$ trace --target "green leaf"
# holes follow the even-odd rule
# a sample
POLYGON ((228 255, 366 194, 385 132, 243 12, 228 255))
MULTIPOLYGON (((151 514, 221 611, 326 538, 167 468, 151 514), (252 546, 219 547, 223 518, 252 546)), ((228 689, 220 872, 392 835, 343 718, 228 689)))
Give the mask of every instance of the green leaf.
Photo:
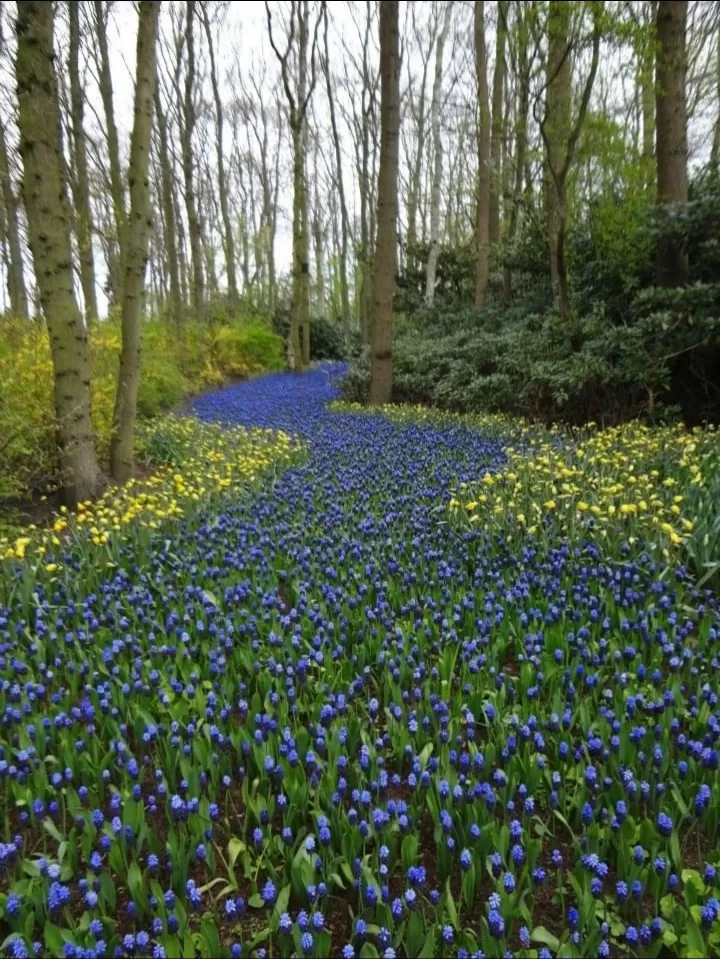
POLYGON ((63 939, 60 929, 55 925, 51 923, 46 923, 44 929, 44 941, 50 955, 59 956, 63 955, 63 939))
POLYGON ((673 914, 676 904, 676 900, 672 894, 666 894, 660 901, 660 908, 661 914, 665 919, 669 919, 673 914))
POLYGON ((228 863, 231 870, 233 870, 239 855, 245 851, 246 847, 245 843, 237 837, 232 837, 228 843, 228 863))
POLYGON ((218 929, 214 919, 208 912, 203 917, 201 927, 201 931, 204 942, 208 948, 208 955, 213 956, 220 956, 220 939, 218 929))
POLYGON ((418 912, 412 912, 407 923, 404 939, 408 956, 413 957, 418 955, 424 936, 424 925, 422 919, 418 912))
POLYGON ((291 889, 291 885, 287 884, 279 892, 275 906, 275 912, 280 915, 287 911, 291 889))
POLYGON ((360 959, 379 959, 379 954, 375 946, 368 942, 365 942, 362 947, 359 954, 360 959))
POLYGON ((434 929, 431 929, 426 938, 422 948, 418 956, 418 959, 433 959, 437 954, 435 947, 435 933, 434 929))
POLYGON ((258 892, 249 897, 248 904, 251 908, 256 909, 261 909, 264 905, 264 901, 262 897, 258 892))
POLYGON ((210 603, 214 606, 218 608, 219 604, 214 594, 206 588, 203 592, 203 597, 205 601, 210 603))
POLYGON ((688 950, 686 956, 690 959, 702 959, 707 953, 705 944, 701 929, 693 919, 688 918, 686 928, 688 950))
POLYGON ((450 878, 448 878, 446 885, 446 903, 450 922, 455 929, 458 929, 458 916, 451 889, 450 878))
POLYGON ((532 930, 532 940, 540 943, 549 947, 552 951, 557 952, 560 945, 559 939, 543 926, 539 926, 532 930))
POLYGON ((682 858, 677 830, 674 829, 670 837, 670 854, 674 866, 678 871, 682 869, 682 858))
POLYGON ((56 826, 50 818, 46 818, 43 822, 43 827, 48 834, 59 843, 62 843, 63 838, 56 826))

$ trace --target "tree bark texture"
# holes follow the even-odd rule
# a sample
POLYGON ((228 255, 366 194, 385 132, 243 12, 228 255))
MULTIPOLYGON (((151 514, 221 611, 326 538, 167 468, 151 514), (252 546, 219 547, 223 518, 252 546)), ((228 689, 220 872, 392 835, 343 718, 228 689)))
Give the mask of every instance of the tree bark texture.
POLYGON ((490 190, 489 213, 489 244, 499 243, 500 238, 500 197, 502 189, 502 177, 501 162, 504 132, 503 106, 506 75, 505 49, 506 43, 509 0, 498 0, 497 8, 498 14, 496 30, 496 42, 492 94, 491 142, 490 151, 490 190))
POLYGON ((118 133, 115 119, 112 78, 110 65, 106 17, 102 0, 94 0, 96 31, 98 46, 98 61, 101 97, 105 114, 111 193, 117 242, 119 253, 113 263, 113 270, 110 277, 110 288, 112 303, 118 302, 121 294, 125 228, 126 218, 124 186, 120 162, 118 133))
POLYGON ((13 188, 10 172, 5 132, 2 121, 0 121, 0 187, 2 191, 2 201, 5 213, 5 226, 9 251, 8 276, 8 290, 12 314, 21 317, 29 316, 27 294, 23 266, 18 217, 18 199, 13 188))
MULTIPOLYGON (((657 200, 660 205, 669 208, 686 205, 688 199, 686 83, 687 65, 686 37, 688 5, 687 0, 660 0, 657 12, 657 79, 656 102, 657 130, 656 152, 657 158, 657 200)), ((659 286, 671 287, 684 285, 688 279, 688 257, 681 240, 669 231, 665 231, 658 245, 656 268, 656 281, 659 286)))
POLYGON ((138 25, 134 117, 131 139, 129 173, 130 211, 126 234, 122 305, 122 344, 110 448, 111 475, 118 482, 126 482, 132 476, 134 437, 142 351, 142 313, 151 216, 149 180, 149 165, 156 80, 156 46, 160 0, 140 0, 138 25))
POLYGON ((476 232, 477 259, 475 297, 475 306, 479 309, 485 307, 489 277, 489 226, 491 122, 487 73, 487 61, 485 31, 485 0, 475 0, 474 9, 474 42, 479 114, 478 127, 478 186, 476 232))
POLYGON ((186 208, 187 212, 192 274, 191 295, 191 304, 195 320, 202 320, 204 316, 205 286, 204 279, 202 241, 195 192, 194 175, 193 138, 195 126, 195 108, 194 101, 195 79, 195 61, 194 28, 196 0, 186 0, 186 26, 185 37, 187 57, 183 105, 184 115, 184 126, 181 139, 186 208))
POLYGON ((54 408, 64 498, 69 505, 95 496, 103 483, 96 456, 90 408, 90 362, 87 332, 74 295, 71 248, 71 216, 63 174, 60 112, 53 43, 53 4, 33 0, 21 0, 17 5, 16 33, 17 37, 16 79, 19 108, 20 147, 24 169, 24 194, 30 241, 41 305, 47 322, 53 366, 54 408))
POLYGON ((434 162, 430 209, 430 244, 426 269, 426 280, 425 301, 428 306, 433 305, 438 260, 440 247, 440 209, 443 163, 443 149, 440 122, 444 49, 451 24, 453 4, 452 0, 447 0, 442 27, 436 44, 435 69, 431 107, 431 125, 433 141, 434 162))
POLYGON ((380 7, 381 129, 380 146, 380 163, 378 181, 377 231, 371 324, 371 371, 369 400, 373 406, 390 402, 392 390, 392 312, 396 270, 398 193, 397 189, 400 113, 399 74, 399 17, 397 0, 384 0, 380 7))
POLYGON ((80 43, 79 4, 68 3, 69 23, 69 71, 72 129, 72 160, 74 168, 73 187, 77 226, 76 230, 82 288, 86 320, 88 327, 97 320, 98 314, 96 290, 92 221, 90 201, 87 156, 84 126, 84 92, 80 77, 79 61, 80 43))

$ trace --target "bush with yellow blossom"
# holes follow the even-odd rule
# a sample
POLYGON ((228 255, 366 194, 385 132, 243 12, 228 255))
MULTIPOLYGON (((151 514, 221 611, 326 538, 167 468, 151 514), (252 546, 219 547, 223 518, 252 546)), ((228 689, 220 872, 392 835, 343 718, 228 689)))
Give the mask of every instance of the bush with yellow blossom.
MULTIPOLYGON (((139 418, 152 417, 176 407, 184 397, 221 384, 224 380, 283 368, 284 362, 282 340, 257 318, 218 327, 188 322, 179 327, 157 320, 146 320, 143 325, 144 347, 138 405, 139 418)), ((53 374, 47 331, 42 323, 0 317, 0 505, 15 498, 25 499, 34 492, 51 490, 57 474, 52 394, 53 374)), ((120 324, 112 319, 95 324, 90 335, 92 373, 92 412, 101 458, 106 454, 114 403, 121 341, 120 324)))

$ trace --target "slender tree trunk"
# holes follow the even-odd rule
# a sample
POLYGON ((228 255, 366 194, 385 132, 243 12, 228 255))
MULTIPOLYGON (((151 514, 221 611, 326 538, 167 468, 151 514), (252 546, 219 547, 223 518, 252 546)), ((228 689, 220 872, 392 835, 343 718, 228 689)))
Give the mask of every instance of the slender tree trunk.
MULTIPOLYGON (((13 187, 8 157, 5 126, 0 118, 0 207, 4 207, 3 256, 5 266, 10 309, 16 317, 29 317, 28 299, 25 279, 18 216, 18 210, 21 202, 13 187)), ((0 18, 0 53, 5 53, 5 43, 2 27, 2 18, 0 18)))
POLYGON ((570 126, 572 61, 568 50, 571 7, 565 0, 550 0, 548 19, 547 96, 547 160, 549 171, 547 190, 547 212, 551 278, 554 304, 562 316, 569 315, 570 309, 566 289, 562 282, 562 274, 564 255, 564 236, 563 227, 566 217, 564 190, 558 186, 557 177, 552 175, 552 170, 559 172, 563 165, 570 126))
POLYGON ((69 3, 69 68, 72 128, 72 156, 75 174, 73 180, 75 205, 77 221, 77 235, 81 281, 86 321, 89 327, 98 317, 93 246, 87 158, 84 126, 84 91, 80 80, 79 61, 80 40, 79 7, 78 3, 69 3))
POLYGON ((369 194, 369 134, 363 117, 361 150, 360 195, 360 201, 361 205, 360 216, 361 275, 360 280, 360 316, 361 340, 364 345, 370 345, 370 322, 369 318, 370 306, 370 237, 368 220, 369 194))
POLYGON ((90 407, 90 360, 87 333, 74 295, 71 247, 71 217, 63 174, 60 112, 53 43, 53 4, 22 0, 17 5, 17 48, 16 71, 21 152, 24 170, 24 192, 30 239, 40 299, 47 323, 54 371, 54 404, 63 489, 66 502, 72 503, 94 497, 103 483, 96 457, 90 407))
POLYGON ((204 319, 205 285, 204 281, 202 240, 196 202, 193 174, 193 137, 195 126, 194 90, 195 86, 195 59, 194 36, 195 0, 186 0, 186 30, 185 37, 187 52, 184 98, 184 128, 182 132, 182 155, 186 205, 192 270, 191 303, 194 319, 200 320, 204 319))
POLYGON ((371 324, 371 370, 369 400, 372 405, 380 405, 390 401, 392 392, 392 313, 397 251, 397 220, 398 198, 397 189, 400 113, 399 76, 399 17, 397 0, 384 0, 380 7, 381 130, 380 161, 378 188, 377 235, 375 259, 373 309, 371 324))
POLYGON ((500 241, 500 196, 502 187, 501 159, 504 134, 503 107, 506 72, 505 51, 509 0, 497 0, 498 19, 496 31, 496 44, 492 94, 492 126, 490 152, 490 190, 489 213, 489 241, 492 245, 500 241))
MULTIPOLYGON (((687 55, 686 50, 687 0, 660 0, 657 13, 657 92, 656 96, 657 130, 657 183, 658 203, 664 207, 684 206, 688 199, 687 168, 687 126, 686 91, 687 55)), ((658 286, 671 287, 684 285, 688 280, 688 257, 681 240, 665 231, 658 245, 656 268, 658 286)))
POLYGON ((111 474, 116 481, 125 482, 132 476, 134 437, 138 392, 141 368, 142 340, 141 322, 148 254, 148 239, 151 221, 149 181, 149 163, 153 118, 154 95, 156 83, 156 45, 160 0, 142 0, 139 7, 134 118, 131 140, 129 172, 130 212, 126 237, 122 307, 122 343, 110 448, 111 474))
POLYGON ((275 163, 272 207, 269 219, 269 226, 270 232, 268 244, 268 274, 269 296, 269 307, 271 315, 275 313, 277 297, 277 288, 275 258, 275 241, 277 230, 277 217, 280 179, 280 133, 275 158, 275 163))
POLYGON ((491 124, 487 75, 487 61, 485 35, 485 0, 475 0, 474 11, 474 31, 475 59, 478 93, 479 118, 478 135, 478 195, 476 233, 477 257, 475 299, 475 306, 479 309, 485 307, 489 277, 488 247, 489 243, 490 158, 491 124))
POLYGON ((421 190, 423 155, 425 151, 426 105, 426 86, 430 52, 423 62, 423 67, 421 76, 417 115, 417 149, 413 159, 409 185, 407 215, 408 222, 406 242, 407 255, 406 260, 406 268, 410 270, 414 269, 416 258, 415 251, 417 244, 417 223, 418 209, 421 190))
POLYGON ((337 184, 340 204, 341 236, 341 245, 339 261, 342 325, 346 346, 350 344, 350 303, 347 271, 348 255, 349 220, 344 185, 343 166, 340 140, 337 123, 334 94, 331 81, 328 36, 328 21, 327 8, 324 10, 324 27, 325 77, 335 157, 337 184))
POLYGON ((8 277, 8 289, 11 311, 16 316, 25 317, 29 315, 21 248, 18 215, 18 200, 13 189, 10 173, 5 133, 2 121, 0 121, 0 185, 2 192, 2 202, 5 210, 7 239, 9 250, 8 277))
POLYGON ((301 338, 305 335, 306 319, 309 315, 309 283, 310 277, 307 226, 307 210, 303 136, 302 126, 292 130, 293 150, 293 261, 291 321, 291 342, 295 371, 301 371, 305 365, 305 344, 301 338))
POLYGON ((313 223, 313 234, 315 258, 315 268, 316 272, 315 283, 316 310, 319 317, 326 317, 325 264, 325 231, 319 214, 319 196, 316 188, 313 223))
POLYGON ((651 0, 650 5, 651 22, 650 27, 650 36, 646 39, 640 59, 640 75, 639 82, 641 98, 642 126, 642 155, 644 164, 646 180, 646 188, 650 194, 654 195, 656 186, 654 154, 655 136, 655 61, 657 0, 651 0))
POLYGON ((102 0, 94 0, 95 17, 99 54, 99 62, 100 90, 106 121, 111 193, 119 254, 114 261, 114 273, 110 277, 112 302, 118 302, 121 294, 126 218, 124 186, 120 162, 119 141, 115 119, 112 78, 110 64, 105 13, 102 0))
POLYGON ((211 29, 206 4, 202 5, 203 18, 208 47, 210 63, 210 75, 216 114, 217 180, 223 227, 223 243, 225 255, 229 297, 231 305, 237 307, 239 300, 236 276, 234 240, 229 208, 223 149, 223 128, 224 118, 217 73, 211 29))
POLYGON ((717 113, 714 124, 713 131, 713 140, 711 150, 711 167, 716 175, 720 164, 720 30, 717 30, 717 36, 716 61, 715 65, 716 75, 716 97, 717 113))
POLYGON ((436 44, 435 71, 431 108, 431 125, 433 141, 434 161, 433 179, 431 191, 430 232, 430 244, 426 270, 426 280, 425 301, 428 306, 433 305, 438 260, 440 247, 440 209, 443 163, 443 148, 440 124, 444 46, 447 40, 452 18, 453 0, 447 0, 442 28, 436 44))
POLYGON ((169 311, 172 321, 178 324, 182 321, 183 309, 178 260, 176 221, 173 197, 173 171, 168 146, 167 123, 162 105, 159 85, 156 81, 154 97, 158 136, 161 183, 161 192, 164 227, 164 245, 166 249, 170 290, 170 307, 169 311))
MULTIPOLYGON (((515 139, 515 175, 512 193, 507 238, 508 249, 512 250, 518 229, 522 199, 527 141, 527 124, 529 108, 530 76, 528 60, 528 24, 520 3, 518 5, 518 28, 517 33, 518 55, 518 94, 515 139)), ((512 268, 507 256, 504 268, 504 297, 506 304, 512 300, 512 268)))

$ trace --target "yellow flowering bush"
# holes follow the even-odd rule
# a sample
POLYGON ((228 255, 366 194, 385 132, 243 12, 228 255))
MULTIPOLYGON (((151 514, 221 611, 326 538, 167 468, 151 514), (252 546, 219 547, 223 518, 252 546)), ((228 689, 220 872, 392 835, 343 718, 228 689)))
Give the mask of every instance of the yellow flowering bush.
MULTIPOLYGON (((146 320, 143 327, 144 345, 138 407, 139 417, 151 417, 177 406, 185 396, 219 385, 226 379, 283 368, 283 341, 257 319, 216 328, 189 322, 179 328, 162 321, 146 320)), ((43 324, 0 317, 0 504, 12 498, 25 498, 34 490, 51 488, 56 471, 52 393, 52 365, 47 332, 43 324)), ((101 456, 105 456, 113 413, 121 339, 119 323, 112 320, 96 324, 91 332, 92 390, 93 419, 101 456)))
POLYGON ((270 469, 285 467, 302 452, 300 443, 282 431, 256 428, 223 428, 216 424, 202 423, 190 417, 164 416, 140 425, 138 441, 140 461, 155 470, 147 476, 134 479, 121 488, 111 487, 97 501, 80 503, 75 511, 61 510, 46 528, 29 527, 18 537, 0 537, 0 560, 16 560, 34 556, 51 572, 58 568, 57 554, 76 543, 93 547, 117 547, 130 536, 136 538, 144 532, 156 530, 164 521, 182 518, 198 504, 243 485, 250 486, 270 469))

